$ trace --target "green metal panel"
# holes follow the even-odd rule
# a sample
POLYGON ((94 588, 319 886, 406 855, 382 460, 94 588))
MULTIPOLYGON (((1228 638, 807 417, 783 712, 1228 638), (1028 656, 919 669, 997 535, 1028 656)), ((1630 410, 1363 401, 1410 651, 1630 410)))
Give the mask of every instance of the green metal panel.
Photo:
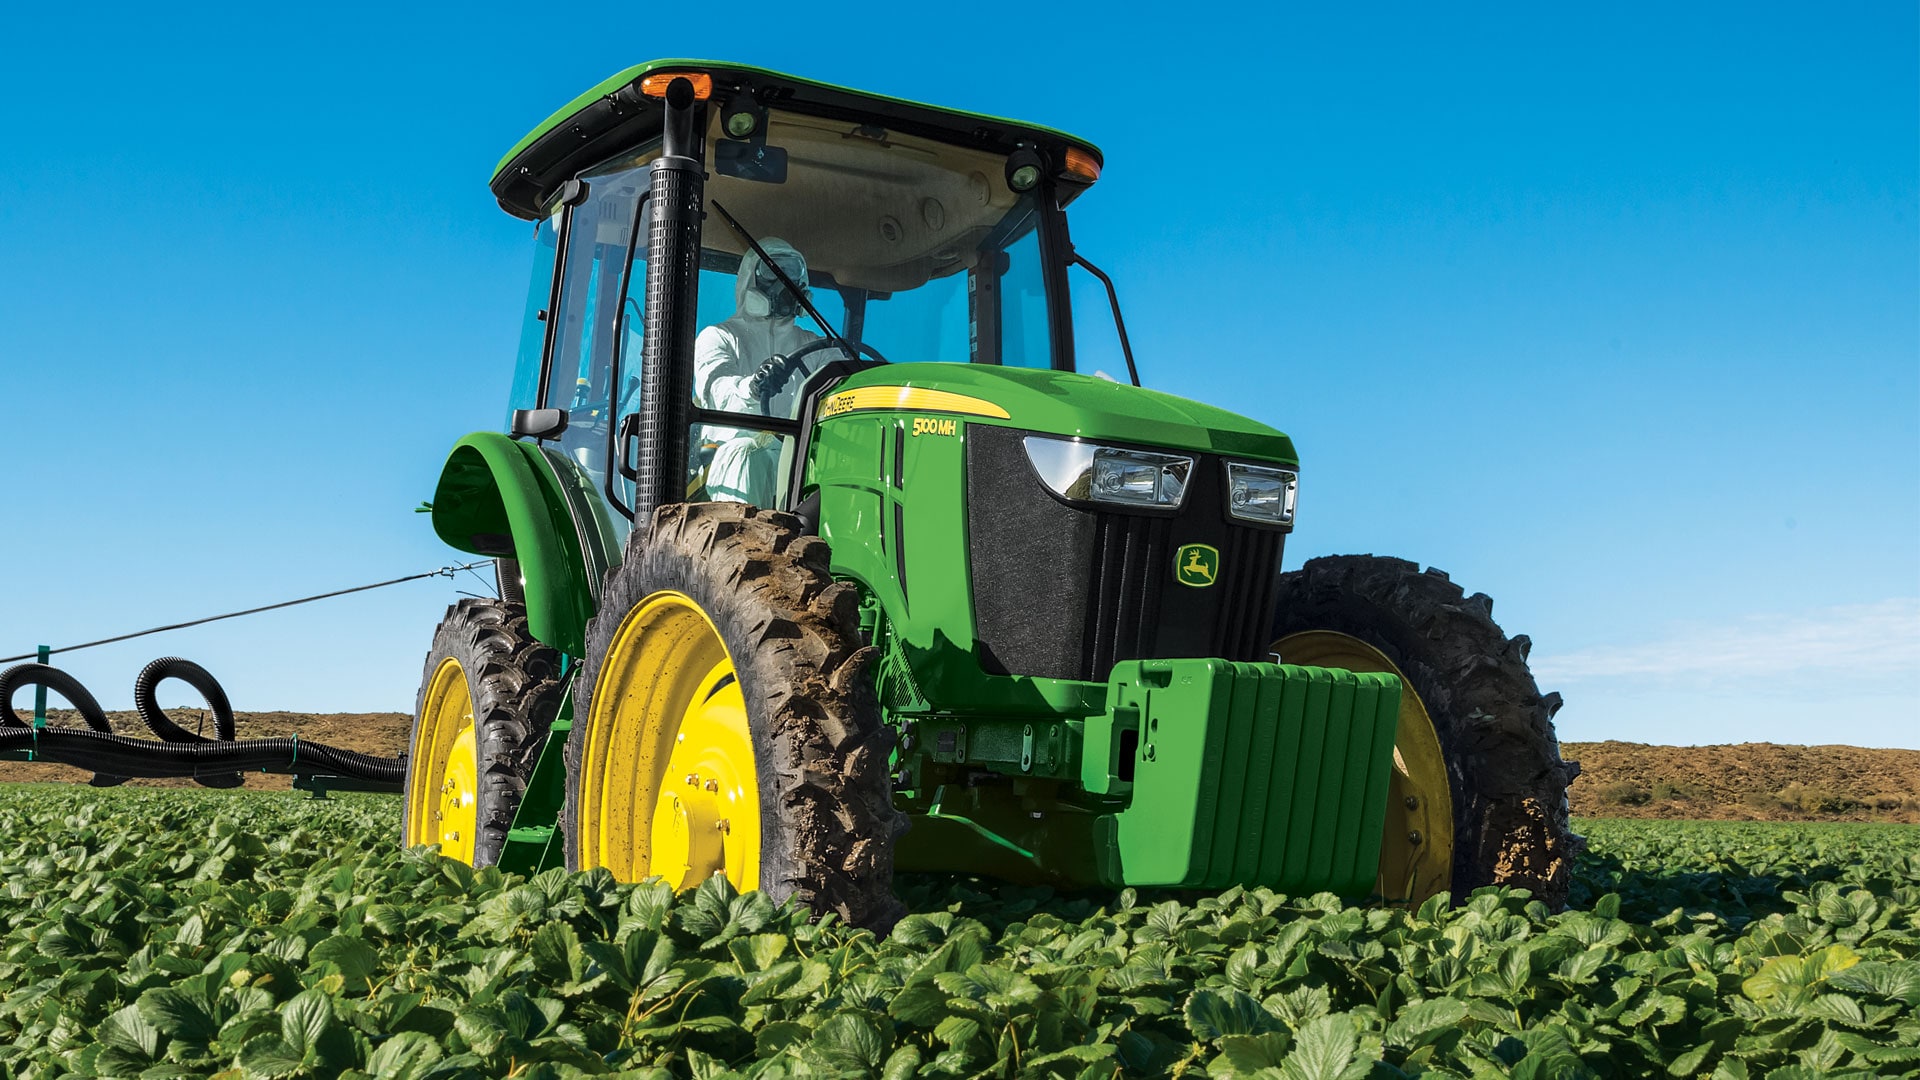
POLYGON ((1102 709, 1106 690, 1100 683, 984 675, 975 654, 966 525, 965 423, 955 424, 951 434, 913 433, 913 412, 859 412, 818 426, 813 442, 808 477, 821 493, 821 535, 831 544, 833 574, 862 583, 881 606, 889 648, 904 660, 898 682, 883 681, 883 702, 897 711, 916 711, 914 701, 939 711, 1034 716, 1088 714, 1102 709))
MULTIPOLYGON (((1395 675, 1206 659, 1130 661, 1116 666, 1110 681, 1110 710, 1086 723, 1088 748, 1110 737, 1099 729, 1138 723, 1138 749, 1132 760, 1131 797, 1125 809, 1100 818, 1094 830, 1104 884, 1218 888, 1232 884, 1263 885, 1294 893, 1328 890, 1348 895, 1366 895, 1375 883, 1401 686, 1395 675)), ((1115 777, 1099 775, 1112 760, 1089 752, 1082 757, 1083 782, 1092 790, 1113 786, 1115 777)))
POLYGON ((856 95, 874 103, 909 108, 942 118, 956 125, 986 124, 1022 129, 1059 138, 1100 157, 1100 151, 1088 141, 1054 129, 1013 120, 926 104, 857 90, 839 85, 801 78, 753 66, 699 59, 656 59, 621 71, 583 93, 544 120, 510 149, 496 165, 493 175, 496 179, 521 152, 550 132, 564 125, 587 107, 655 72, 665 71, 722 75, 728 73, 751 75, 792 84, 856 95))
POLYGON ((517 559, 524 579, 530 634, 572 657, 584 654, 584 628, 594 609, 599 579, 619 551, 597 498, 580 498, 584 477, 562 459, 556 463, 535 444, 519 442, 499 433, 479 432, 460 439, 448 457, 432 501, 434 529, 441 539, 458 550, 517 559))
MULTIPOLYGON (((1249 460, 1299 465, 1292 440, 1277 430, 1233 412, 1166 393, 1077 373, 979 364, 917 363, 902 362, 858 372, 839 387, 835 395, 871 385, 945 391, 979 399, 1009 414, 1006 418, 989 415, 968 415, 968 423, 985 423, 1062 436, 1219 453, 1249 460)), ((827 419, 822 431, 873 414, 854 410, 827 419)), ((939 409, 901 410, 912 415, 939 414, 939 409)))

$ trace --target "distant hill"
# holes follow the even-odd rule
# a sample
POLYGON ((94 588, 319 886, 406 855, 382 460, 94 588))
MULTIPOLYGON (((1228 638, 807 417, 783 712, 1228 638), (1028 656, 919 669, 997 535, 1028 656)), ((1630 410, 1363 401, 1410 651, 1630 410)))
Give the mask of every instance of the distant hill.
POLYGON ((1807 746, 1755 743, 1693 747, 1669 747, 1612 741, 1595 743, 1562 743, 1563 758, 1581 761, 1582 773, 1569 791, 1574 813, 1579 816, 1684 819, 1819 820, 1873 820, 1920 822, 1920 751, 1828 745, 1807 746))
MULTIPOLYGON (((1814 820, 1870 820, 1920 822, 1920 751, 1827 745, 1799 746, 1762 743, 1697 747, 1669 747, 1610 741, 1563 744, 1563 757, 1581 762, 1582 772, 1569 791, 1573 811, 1577 816, 1683 819, 1814 820)), ((322 714, 266 712, 237 714, 237 729, 241 738, 287 735, 389 757, 405 749, 412 718, 404 713, 322 714)), ((0 781, 53 780, 85 781, 87 772, 60 765, 0 762, 0 781)), ((148 732, 132 712, 115 712, 109 718, 118 733, 144 737, 148 732)), ((210 735, 212 722, 197 710, 174 710, 173 719, 192 731, 201 725, 210 735)), ((248 788, 285 789, 291 785, 287 776, 248 775, 248 788)), ((179 787, 191 780, 131 780, 134 785, 179 787)), ((79 723, 72 713, 54 712, 50 722, 63 726, 79 723)))

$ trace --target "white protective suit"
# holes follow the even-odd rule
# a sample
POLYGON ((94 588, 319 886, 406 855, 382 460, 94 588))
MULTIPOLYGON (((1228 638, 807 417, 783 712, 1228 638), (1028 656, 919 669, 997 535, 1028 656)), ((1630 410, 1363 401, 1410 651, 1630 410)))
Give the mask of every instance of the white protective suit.
MULTIPOLYGON (((839 354, 826 348, 804 357, 781 386, 763 401, 749 388, 754 375, 773 355, 789 355, 820 337, 796 326, 794 317, 768 314, 775 305, 755 289, 755 272, 762 260, 751 250, 741 260, 735 284, 736 315, 698 332, 694 351, 696 403, 706 408, 791 418, 797 411, 799 392, 811 373, 839 354)), ((773 434, 727 427, 702 427, 699 441, 719 444, 706 476, 707 497, 717 501, 739 501, 770 508, 779 490, 780 441, 773 434)), ((804 257, 788 243, 771 236, 760 241, 767 254, 784 265, 795 259, 804 268, 804 257)), ((804 269, 794 282, 806 288, 804 269)))

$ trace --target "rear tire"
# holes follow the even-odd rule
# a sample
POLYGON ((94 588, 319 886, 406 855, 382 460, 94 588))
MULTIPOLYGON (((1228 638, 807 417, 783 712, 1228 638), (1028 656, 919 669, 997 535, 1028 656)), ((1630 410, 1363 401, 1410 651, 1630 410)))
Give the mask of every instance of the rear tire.
POLYGON ((529 636, 524 605, 501 600, 466 599, 450 607, 437 630, 426 663, 409 741, 407 782, 401 833, 406 846, 441 842, 444 853, 483 868, 497 863, 542 743, 562 697, 559 653, 529 636), (473 775, 456 783, 472 786, 461 793, 471 799, 472 833, 449 840, 443 833, 442 805, 458 730, 447 731, 437 720, 471 724, 473 775))
MULTIPOLYGON (((1574 857, 1582 843, 1570 832, 1566 789, 1578 766, 1562 761, 1552 719, 1562 703, 1558 693, 1541 694, 1526 664, 1531 641, 1522 634, 1509 639, 1491 617, 1492 601, 1483 594, 1468 596, 1443 573, 1404 560, 1366 555, 1320 557, 1281 577, 1274 637, 1285 662, 1314 662, 1288 656, 1282 638, 1313 631, 1331 631, 1360 640, 1391 662, 1423 704, 1439 742, 1452 802, 1452 861, 1450 879, 1436 879, 1458 899, 1486 885, 1523 887, 1556 909, 1565 905, 1574 857)), ((1390 806, 1389 831, 1397 827, 1390 806)), ((1421 892, 1439 891, 1430 883, 1421 892)))
MULTIPOLYGON (((753 879, 733 883, 883 933, 904 911, 892 893, 893 847, 907 820, 894 806, 888 765, 895 734, 881 721, 870 673, 878 652, 861 638, 857 589, 828 576, 829 545, 804 533, 798 517, 738 503, 685 503, 661 507, 648 527, 631 534, 623 564, 607 577, 597 613, 588 625, 586 658, 576 688, 575 719, 567 747, 568 779, 565 825, 570 869, 617 864, 632 878, 679 867, 651 850, 684 777, 666 775, 673 763, 631 743, 671 749, 685 704, 637 695, 634 667, 663 662, 670 668, 689 653, 647 645, 645 617, 667 598, 684 612, 697 608, 705 621, 683 616, 673 625, 688 633, 717 635, 736 676, 753 760, 734 764, 734 773, 752 775, 759 805, 753 879), (582 790, 596 778, 638 769, 633 795, 582 790)), ((708 862, 690 867, 689 887, 714 862, 708 862)), ((739 859, 726 859, 730 880, 739 859)), ((670 670, 654 681, 676 679, 670 670)))

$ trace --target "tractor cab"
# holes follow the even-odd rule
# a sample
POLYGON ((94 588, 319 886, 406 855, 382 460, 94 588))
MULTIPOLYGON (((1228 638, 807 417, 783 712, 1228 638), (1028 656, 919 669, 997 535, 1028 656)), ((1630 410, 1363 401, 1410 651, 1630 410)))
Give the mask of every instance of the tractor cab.
POLYGON ((964 363, 1071 372, 1075 363, 1066 274, 1071 259, 1063 208, 1100 176, 1100 156, 1091 145, 1047 129, 892 102, 754 69, 684 62, 658 62, 624 73, 548 122, 503 161, 493 184, 503 207, 536 221, 536 262, 510 401, 512 431, 557 450, 579 467, 608 508, 617 533, 632 519, 641 463, 634 458, 646 381, 648 309, 692 324, 691 355, 662 340, 658 362, 688 368, 692 418, 681 488, 662 484, 665 495, 789 507, 800 499, 794 464, 808 382, 825 370, 838 376, 879 363, 964 363), (691 93, 686 144, 670 155, 700 171, 697 205, 667 208, 655 196, 653 174, 668 153, 667 90, 679 78, 691 93), (649 240, 677 214, 691 273, 656 274, 649 240))

